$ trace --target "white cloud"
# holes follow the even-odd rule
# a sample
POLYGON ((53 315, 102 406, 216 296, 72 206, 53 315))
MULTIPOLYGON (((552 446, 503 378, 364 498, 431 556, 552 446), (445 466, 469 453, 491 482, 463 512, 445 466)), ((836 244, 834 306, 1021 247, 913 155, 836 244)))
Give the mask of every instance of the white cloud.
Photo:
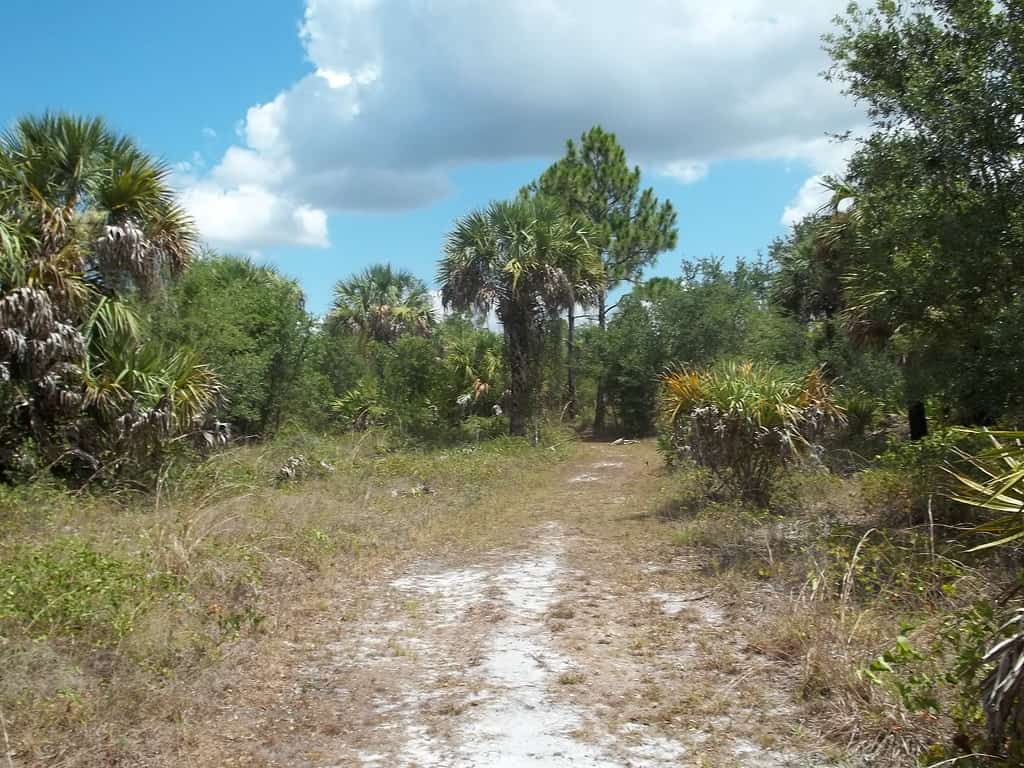
POLYGON ((784 225, 791 226, 810 214, 818 210, 830 200, 830 194, 823 185, 824 176, 816 175, 809 178, 804 182, 796 196, 784 209, 781 220, 784 225))
POLYGON ((214 139, 217 137, 217 133, 215 129, 208 127, 204 127, 202 130, 202 134, 204 138, 209 139, 214 139))
POLYGON ((674 161, 665 164, 656 170, 660 173, 676 179, 685 184, 689 184, 694 183, 704 178, 709 171, 709 165, 707 162, 695 161, 674 161))
MULTIPOLYGON (((560 155, 565 141, 597 123, 617 133, 633 161, 688 183, 699 180, 716 160, 769 156, 806 162, 820 173, 830 151, 825 133, 850 128, 857 120, 853 106, 817 74, 828 65, 818 39, 847 0, 721 0, 711 5, 702 0, 521 0, 509 3, 482 3, 477 0, 307 0, 300 35, 312 68, 307 75, 265 103, 251 107, 238 131, 240 145, 231 147, 203 184, 218 189, 219 199, 241 195, 240 189, 261 188, 278 203, 315 211, 399 209, 429 204, 447 193, 449 172, 462 164, 560 155)), ((256 231, 294 235, 250 216, 247 238, 256 241, 256 231)))
MULTIPOLYGON (((809 160, 816 173, 805 180, 795 197, 785 206, 781 218, 781 223, 787 226, 791 226, 810 214, 816 212, 829 201, 831 194, 823 185, 826 176, 841 176, 845 170, 850 154, 855 147, 853 141, 845 142, 823 141, 812 148, 808 155, 809 160)), ((864 134, 865 129, 861 126, 853 132, 855 136, 864 134)))
POLYGON ((263 187, 254 185, 243 185, 229 189, 207 181, 198 181, 184 188, 181 193, 182 203, 192 214, 201 233, 212 245, 248 249, 266 245, 291 244, 320 247, 328 246, 327 213, 297 201, 279 196, 263 187))

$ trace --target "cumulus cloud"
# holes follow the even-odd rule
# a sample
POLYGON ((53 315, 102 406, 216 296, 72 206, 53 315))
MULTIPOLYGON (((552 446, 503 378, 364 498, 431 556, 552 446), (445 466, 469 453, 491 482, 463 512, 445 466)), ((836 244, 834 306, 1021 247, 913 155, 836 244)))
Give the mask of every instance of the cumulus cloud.
POLYGON ((299 201, 279 196, 258 185, 242 185, 228 190, 209 181, 200 181, 184 188, 181 193, 182 204, 192 213, 199 230, 211 244, 228 247, 255 248, 268 245, 289 244, 324 247, 328 245, 327 214, 299 201))
POLYGON ((663 175, 671 177, 685 184, 689 184, 697 182, 706 176, 709 170, 708 162, 679 160, 670 162, 655 170, 663 175))
POLYGON ((394 210, 429 204, 447 193, 450 170, 463 164, 560 155, 565 140, 598 123, 617 133, 635 162, 689 184, 702 178, 715 161, 729 158, 783 157, 806 162, 821 171, 826 132, 850 128, 856 118, 850 104, 817 75, 827 64, 818 39, 847 0, 721 0, 711 5, 702 0, 522 0, 512 3, 482 3, 477 0, 307 0, 300 35, 311 66, 307 75, 265 103, 251 107, 239 129, 239 141, 201 181, 205 192, 192 195, 195 204, 211 199, 235 210, 257 190, 272 200, 273 223, 249 216, 249 233, 241 226, 222 233, 258 241, 257 234, 295 242, 319 241, 282 212, 286 205, 319 217, 338 210, 394 210))
MULTIPOLYGON (((816 212, 829 201, 831 194, 824 185, 827 176, 841 176, 845 170, 850 154, 856 145, 852 141, 842 142, 827 141, 817 145, 817 149, 808 154, 809 162, 817 172, 804 182, 794 198, 785 206, 781 218, 781 223, 787 226, 791 226, 810 214, 816 212)), ((853 130, 853 136, 864 134, 864 127, 853 130)))
POLYGON ((784 225, 791 226, 801 220, 806 216, 817 211, 829 201, 830 194, 823 185, 825 179, 824 175, 814 175, 806 180, 801 187, 796 196, 784 209, 781 220, 784 225))

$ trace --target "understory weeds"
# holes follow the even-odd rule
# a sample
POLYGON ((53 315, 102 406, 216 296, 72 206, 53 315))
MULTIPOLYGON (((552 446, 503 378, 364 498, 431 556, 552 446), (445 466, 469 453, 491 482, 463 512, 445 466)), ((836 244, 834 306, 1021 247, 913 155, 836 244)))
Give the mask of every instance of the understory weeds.
POLYGON ((697 552, 703 575, 754 617, 748 636, 749 649, 792 666, 807 715, 838 748, 836 759, 856 765, 916 766, 954 759, 963 767, 1014 764, 977 755, 993 752, 981 704, 984 680, 992 667, 984 655, 999 636, 999 627, 1018 605, 1018 552, 1002 549, 998 555, 968 551, 980 542, 971 511, 940 495, 920 497, 925 472, 934 489, 941 471, 909 457, 887 457, 859 476, 839 477, 822 470, 790 470, 782 478, 763 509, 715 490, 705 470, 686 465, 675 472, 660 511, 673 522, 672 542, 697 552))
POLYGON ((520 493, 530 472, 565 456, 571 448, 558 436, 533 449, 526 441, 501 438, 460 447, 426 450, 391 450, 388 435, 373 431, 337 439, 297 434, 267 444, 233 448, 198 464, 165 467, 156 493, 74 494, 44 483, 0 489, 0 701, 16 765, 80 766, 158 764, 188 737, 188 722, 214 703, 217 688, 226 684, 218 662, 288 625, 290 600, 301 591, 316 590, 328 572, 363 573, 431 546, 472 546, 495 536, 495 524, 480 509, 502 509, 500 498, 520 493))

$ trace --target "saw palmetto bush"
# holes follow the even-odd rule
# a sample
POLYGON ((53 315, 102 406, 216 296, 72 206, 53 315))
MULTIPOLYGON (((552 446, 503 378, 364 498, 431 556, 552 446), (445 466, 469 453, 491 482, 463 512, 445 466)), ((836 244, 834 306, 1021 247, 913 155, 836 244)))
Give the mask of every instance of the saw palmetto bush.
MULTIPOLYGON (((960 502, 995 514, 993 519, 977 527, 976 532, 992 536, 991 540, 975 547, 974 551, 1014 546, 1024 539, 1024 432, 977 430, 960 430, 965 433, 986 436, 991 444, 988 449, 971 454, 954 448, 957 460, 947 468, 958 484, 952 498, 960 502)), ((981 683, 982 705, 985 712, 990 750, 1005 752, 1015 760, 1024 759, 1024 609, 1018 607, 1005 619, 983 660, 990 667, 981 683)))
POLYGON ((743 497, 760 504, 766 503, 779 470, 786 465, 806 458, 814 452, 816 442, 828 429, 844 421, 843 411, 835 402, 831 388, 817 369, 801 378, 788 377, 773 368, 749 363, 723 363, 707 368, 681 368, 667 372, 662 378, 662 412, 670 448, 677 457, 690 459, 710 470, 722 484, 743 497))
POLYGON ((189 349, 169 350, 141 339, 138 317, 120 302, 102 299, 84 326, 86 353, 80 369, 83 390, 79 443, 90 447, 90 455, 113 457, 115 461, 144 461, 159 454, 165 443, 178 435, 207 431, 206 417, 213 409, 221 395, 221 384, 214 372, 189 349))
POLYGON ((169 168, 142 152, 133 142, 110 131, 101 120, 59 115, 20 119, 0 140, 0 476, 24 466, 30 453, 37 453, 50 466, 67 460, 94 473, 102 459, 89 451, 98 444, 109 447, 111 434, 151 444, 198 420, 219 389, 212 374, 183 351, 169 355, 138 341, 138 326, 123 300, 150 297, 165 280, 187 269, 195 248, 195 232, 183 209, 176 203, 169 182, 169 168))

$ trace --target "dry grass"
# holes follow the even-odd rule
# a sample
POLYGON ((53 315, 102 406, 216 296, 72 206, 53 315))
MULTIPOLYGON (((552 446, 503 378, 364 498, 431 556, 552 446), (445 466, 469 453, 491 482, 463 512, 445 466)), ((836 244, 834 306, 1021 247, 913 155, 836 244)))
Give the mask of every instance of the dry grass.
MULTIPOLYGON (((0 582, 30 588, 43 582, 34 565, 43 555, 67 566, 64 581, 45 582, 55 595, 34 594, 0 608, 0 704, 17 766, 163 765, 189 738, 189 721, 217 702, 218 692, 230 687, 233 665, 271 637, 286 636, 335 579, 362 581, 428 553, 433 557, 508 543, 513 525, 504 500, 530 494, 537 473, 544 473, 573 450, 570 443, 552 451, 502 439, 468 448, 393 453, 377 436, 327 440, 297 436, 269 445, 233 449, 199 466, 171 472, 156 496, 72 495, 44 486, 7 491, 0 499, 0 582), (301 454, 331 463, 337 471, 296 483, 276 484, 276 471, 290 455, 301 454), (32 615, 63 592, 81 597, 46 625, 32 615), (66 539, 85 554, 71 562, 49 542, 66 539), (99 595, 89 584, 96 572, 106 579, 99 595)), ((396 643, 394 654, 411 652, 396 643)))
MULTIPOLYGON (((972 642, 988 638, 949 631, 952 622, 999 596, 1014 579, 1015 565, 970 558, 958 527, 921 525, 913 512, 919 505, 896 473, 873 470, 862 477, 840 478, 820 473, 790 475, 766 511, 716 497, 696 474, 683 471, 674 491, 670 483, 660 509, 685 510, 672 516, 671 542, 692 555, 709 589, 731 598, 734 612, 746 621, 747 650, 788 668, 794 673, 794 692, 815 729, 841 750, 873 765, 909 766, 962 753, 964 722, 978 724, 960 690, 943 677, 972 642), (911 651, 893 663, 895 671, 874 682, 865 672, 881 655, 890 654, 903 634, 911 651), (936 696, 937 709, 915 708, 913 696, 936 696), (698 505, 671 497, 680 490, 703 499, 698 505)), ((963 522, 958 510, 942 508, 941 520, 963 522)))

